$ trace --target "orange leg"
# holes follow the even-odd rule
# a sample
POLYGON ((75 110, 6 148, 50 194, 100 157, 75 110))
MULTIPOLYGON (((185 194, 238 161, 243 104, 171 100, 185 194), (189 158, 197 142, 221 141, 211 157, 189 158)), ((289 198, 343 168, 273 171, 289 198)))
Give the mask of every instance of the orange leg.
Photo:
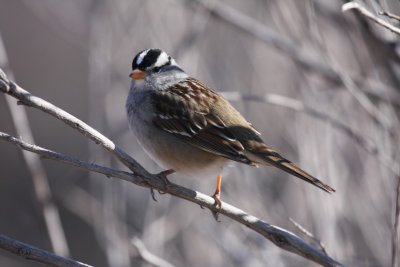
POLYGON ((222 175, 218 175, 217 179, 216 188, 214 195, 212 197, 214 198, 216 206, 220 209, 222 204, 220 194, 222 179, 222 175))

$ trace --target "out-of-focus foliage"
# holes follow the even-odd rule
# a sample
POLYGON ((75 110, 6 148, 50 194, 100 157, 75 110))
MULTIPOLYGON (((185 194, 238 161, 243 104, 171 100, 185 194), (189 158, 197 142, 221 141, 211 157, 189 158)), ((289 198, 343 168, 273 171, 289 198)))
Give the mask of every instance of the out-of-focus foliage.
MULTIPOLYGON (((113 1, 0 0, 0 31, 11 69, 19 84, 81 118, 111 138, 152 172, 162 171, 144 153, 128 129, 124 107, 128 91, 131 60, 138 51, 151 47, 161 48, 171 54, 188 73, 221 92, 233 92, 261 96, 255 100, 247 99, 232 102, 262 134, 267 143, 303 168, 334 187, 338 191, 331 195, 284 173, 270 168, 257 168, 236 164, 226 170, 223 183, 222 196, 224 200, 278 226, 295 231, 290 217, 321 239, 330 255, 349 266, 390 266, 396 177, 398 173, 400 97, 399 70, 398 37, 352 13, 341 14, 342 1, 294 0, 206 1, 208 8, 189 0, 113 1), (225 7, 254 20, 288 42, 294 50, 263 40, 223 19, 211 10, 225 7), (306 112, 261 101, 266 93, 292 97, 314 112, 306 112), (306 67, 304 61, 314 61, 317 67, 306 67), (339 121, 341 127, 331 121, 339 121)), ((208 211, 185 201, 166 195, 157 195, 158 202, 153 202, 148 191, 121 181, 107 179, 53 162, 44 162, 55 202, 58 206, 72 257, 95 266, 147 266, 130 243, 131 237, 139 237, 151 252, 177 266, 316 266, 298 256, 282 251, 261 236, 224 217, 217 224, 208 211)), ((51 249, 40 207, 34 196, 32 181, 19 150, 10 145, 0 142, 0 232, 45 249, 51 249)), ((28 109, 32 130, 38 144, 80 158, 118 168, 115 161, 81 136, 45 114, 28 109)), ((178 175, 170 178, 174 182, 211 194, 216 181, 207 178, 187 179, 178 175)), ((400 4, 394 0, 364 1, 375 13, 383 9, 400 15, 400 4)), ((0 95, 0 130, 14 134, 13 125, 4 98, 0 95)), ((40 266, 0 251, 0 266, 40 266)), ((228 94, 233 101, 237 95, 228 94)))

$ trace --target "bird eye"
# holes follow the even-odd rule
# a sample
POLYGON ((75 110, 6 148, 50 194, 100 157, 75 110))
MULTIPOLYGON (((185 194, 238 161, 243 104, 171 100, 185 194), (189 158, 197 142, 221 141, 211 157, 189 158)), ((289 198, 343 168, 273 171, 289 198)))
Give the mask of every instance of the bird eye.
POLYGON ((153 72, 157 72, 156 73, 160 72, 161 68, 159 67, 154 67, 153 70, 153 72))

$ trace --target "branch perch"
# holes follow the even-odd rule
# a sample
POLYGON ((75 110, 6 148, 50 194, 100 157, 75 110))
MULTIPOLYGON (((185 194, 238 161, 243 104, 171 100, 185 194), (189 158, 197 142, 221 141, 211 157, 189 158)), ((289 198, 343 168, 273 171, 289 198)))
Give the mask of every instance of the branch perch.
POLYGON ((301 256, 324 266, 342 266, 341 264, 319 250, 313 247, 294 234, 284 229, 274 226, 227 203, 223 202, 221 209, 217 209, 214 204, 214 199, 208 195, 171 183, 166 185, 161 177, 156 174, 151 174, 125 152, 102 134, 79 119, 54 105, 34 95, 20 87, 15 83, 8 80, 4 73, 0 68, 0 91, 16 98, 21 104, 38 109, 53 116, 92 140, 115 156, 133 172, 131 173, 125 172, 89 163, 49 150, 24 142, 19 139, 3 133, 0 135, 0 139, 17 145, 21 148, 38 154, 46 158, 59 161, 92 171, 104 174, 109 177, 115 177, 133 183, 137 185, 162 191, 197 204, 226 216, 246 226, 260 234, 281 248, 301 256))

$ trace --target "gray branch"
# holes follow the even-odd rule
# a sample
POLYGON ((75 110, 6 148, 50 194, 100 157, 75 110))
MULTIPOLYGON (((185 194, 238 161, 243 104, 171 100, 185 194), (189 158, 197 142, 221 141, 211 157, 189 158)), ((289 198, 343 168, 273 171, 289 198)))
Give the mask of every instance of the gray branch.
POLYGON ((399 224, 400 216, 400 175, 396 177, 397 181, 396 191, 395 200, 395 215, 392 234, 392 250, 391 259, 392 267, 396 267, 399 260, 399 244, 400 222, 399 224))
POLYGON ((345 12, 353 9, 357 11, 364 16, 373 21, 379 25, 399 35, 400 35, 400 28, 398 28, 389 23, 382 19, 377 17, 371 12, 363 6, 356 2, 348 2, 342 6, 342 11, 345 12))
MULTIPOLYGON (((278 33, 272 29, 252 18, 226 5, 217 1, 211 5, 207 1, 195 0, 191 0, 205 9, 217 18, 230 24, 235 27, 256 37, 265 43, 272 46, 276 49, 289 57, 306 71, 318 74, 330 81, 339 84, 344 84, 339 74, 329 66, 323 62, 316 56, 312 56, 299 48, 301 45, 286 37, 278 33)), ((400 109, 400 94, 396 89, 371 78, 361 77, 353 74, 349 74, 354 83, 364 92, 370 96, 381 101, 390 103, 400 109)))
MULTIPOLYGON (((42 165, 40 160, 36 155, 23 151, 22 155, 25 161, 27 168, 31 175, 34 191, 42 212, 49 237, 54 252, 62 256, 69 257, 69 250, 64 230, 62 226, 58 209, 53 201, 48 179, 43 165, 42 165)), ((11 116, 17 135, 25 137, 29 142, 34 143, 33 134, 28 121, 27 113, 25 108, 18 107, 13 98, 6 95, 5 101, 10 111, 11 116)), ((1 34, 0 34, 0 67, 8 68, 8 60, 1 34)), ((8 73, 11 77, 14 75, 8 73)))
POLYGON ((70 259, 64 258, 42 249, 33 246, 10 238, 4 235, 0 235, 0 248, 10 252, 27 259, 45 264, 50 266, 69 267, 90 267, 92 266, 70 259))
POLYGON ((274 226, 239 209, 227 203, 222 203, 222 207, 218 209, 215 207, 213 198, 202 193, 171 183, 165 184, 164 180, 158 175, 151 174, 125 152, 117 146, 109 139, 82 121, 63 110, 23 89, 13 82, 8 80, 0 68, 0 91, 18 99, 22 104, 39 109, 55 117, 92 140, 115 156, 133 172, 131 173, 125 172, 89 163, 52 151, 24 142, 21 140, 3 133, 0 135, 0 139, 17 145, 22 148, 38 154, 44 157, 73 165, 92 171, 101 173, 109 177, 116 177, 133 183, 140 186, 149 187, 187 200, 209 209, 214 212, 218 212, 246 226, 260 234, 281 248, 325 266, 342 266, 342 265, 319 250, 313 247, 294 234, 284 229, 274 226))
POLYGON ((155 267, 174 267, 174 265, 155 255, 148 250, 142 240, 137 237, 133 237, 131 241, 131 243, 137 251, 140 257, 146 262, 155 267))
POLYGON ((378 13, 381 15, 383 15, 391 19, 393 19, 397 21, 400 21, 400 16, 391 13, 386 11, 382 11, 378 13))

